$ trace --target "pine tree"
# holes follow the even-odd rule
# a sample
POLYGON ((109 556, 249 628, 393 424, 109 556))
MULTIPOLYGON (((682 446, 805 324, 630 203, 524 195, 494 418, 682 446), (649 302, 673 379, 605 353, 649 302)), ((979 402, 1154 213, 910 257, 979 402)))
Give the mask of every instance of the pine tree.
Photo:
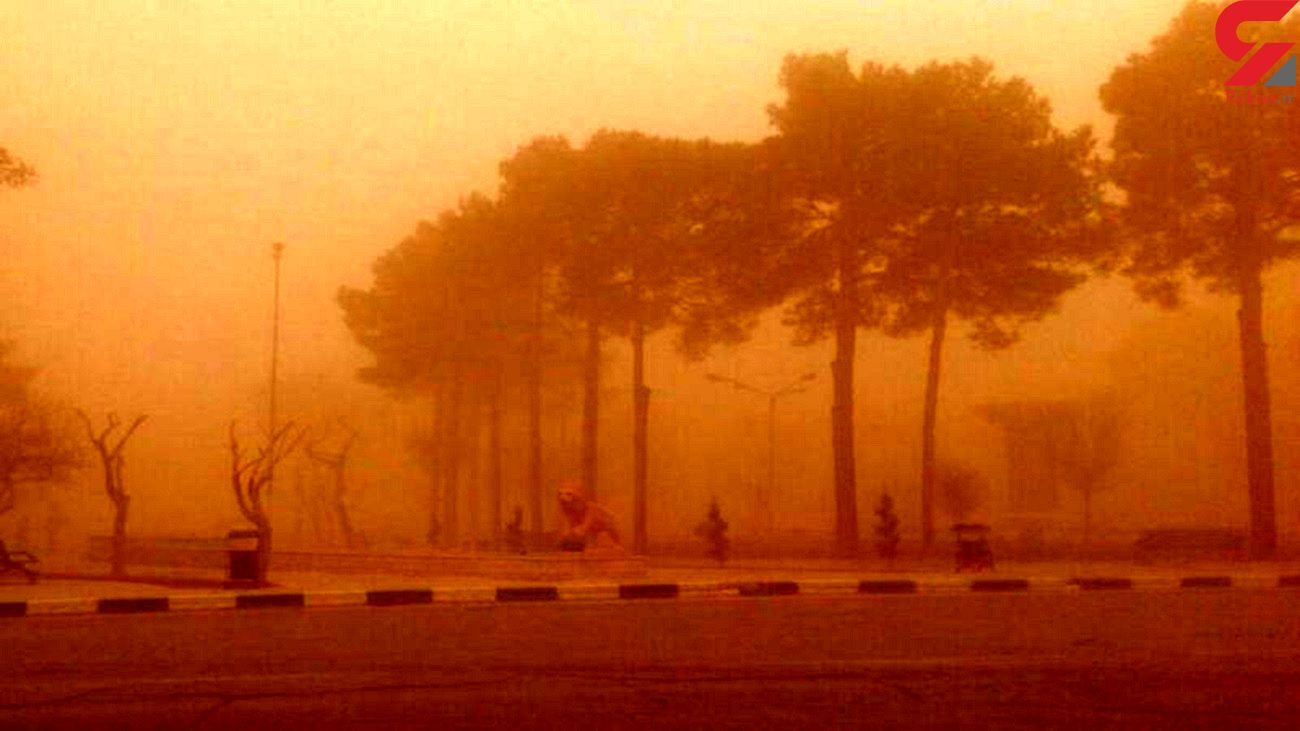
POLYGON ((726 534, 729 524, 722 518, 719 504, 715 496, 711 503, 707 517, 696 529, 696 535, 705 540, 708 545, 708 555, 721 563, 725 562, 729 549, 729 540, 726 534))

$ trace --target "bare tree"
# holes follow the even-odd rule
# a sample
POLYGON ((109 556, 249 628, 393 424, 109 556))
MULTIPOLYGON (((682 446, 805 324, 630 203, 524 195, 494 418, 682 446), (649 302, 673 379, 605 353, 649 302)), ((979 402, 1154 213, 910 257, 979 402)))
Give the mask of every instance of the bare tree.
POLYGON ((94 446, 100 458, 104 473, 105 490, 114 508, 111 559, 111 574, 116 577, 124 576, 125 572, 126 542, 126 525, 130 502, 130 498, 125 489, 123 478, 124 459, 122 452, 127 442, 134 433, 147 419, 147 415, 138 416, 117 436, 123 424, 115 412, 108 413, 106 426, 97 432, 90 418, 79 408, 76 412, 84 423, 88 439, 94 446))
POLYGON ((324 437, 308 442, 305 447, 305 452, 309 458, 328 469, 332 477, 332 506, 346 547, 351 548, 355 547, 356 537, 345 502, 345 497, 348 487, 346 477, 346 470, 348 458, 358 436, 358 432, 343 419, 339 418, 337 422, 346 435, 342 441, 333 452, 320 450, 324 437))
POLYGON ((257 582, 264 584, 268 561, 272 546, 272 528, 263 498, 265 490, 269 488, 275 468, 296 448, 306 434, 306 429, 297 428, 292 421, 285 424, 272 433, 264 446, 259 446, 253 454, 247 455, 237 442, 236 423, 232 421, 229 431, 232 473, 232 487, 241 513, 258 531, 257 551, 258 555, 257 582))
POLYGON ((1123 426, 1119 402, 1112 396, 1101 395, 1071 406, 1070 417, 1062 426, 1065 432, 1056 446, 1053 456, 1061 469, 1065 484, 1079 492, 1082 499, 1083 523, 1082 546, 1085 551, 1091 548, 1092 500, 1095 495, 1111 485, 1105 479, 1118 462, 1122 451, 1123 426))

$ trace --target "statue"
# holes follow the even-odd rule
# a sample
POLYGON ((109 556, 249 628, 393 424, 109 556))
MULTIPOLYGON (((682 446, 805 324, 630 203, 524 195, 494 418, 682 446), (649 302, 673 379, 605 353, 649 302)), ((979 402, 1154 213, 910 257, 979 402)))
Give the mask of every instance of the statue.
POLYGON ((609 510, 586 498, 579 483, 573 480, 567 480, 561 486, 558 493, 559 507, 568 524, 561 536, 560 546, 563 550, 574 551, 584 550, 586 546, 595 542, 601 533, 607 534, 616 546, 621 548, 621 543, 613 515, 609 510))

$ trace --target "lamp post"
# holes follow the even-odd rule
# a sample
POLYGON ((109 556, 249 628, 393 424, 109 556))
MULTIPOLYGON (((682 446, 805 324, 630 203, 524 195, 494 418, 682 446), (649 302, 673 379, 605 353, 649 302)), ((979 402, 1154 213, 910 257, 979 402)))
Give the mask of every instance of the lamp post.
POLYGON ((706 378, 711 381, 721 383, 728 383, 738 390, 746 391, 768 397, 768 418, 767 431, 768 435, 766 489, 756 495, 756 507, 759 514, 761 531, 770 532, 773 527, 770 500, 775 493, 776 473, 776 412, 777 402, 780 397, 806 391, 806 383, 815 379, 818 374, 808 372, 778 389, 764 389, 750 385, 735 378, 707 372, 706 378))
MULTIPOLYGON (((272 246, 272 256, 274 263, 274 284, 272 338, 269 391, 268 439, 274 439, 277 427, 277 392, 280 303, 280 276, 282 255, 285 245, 281 242, 274 242, 272 246)), ((274 462, 268 472, 267 495, 269 499, 274 483, 274 462)))

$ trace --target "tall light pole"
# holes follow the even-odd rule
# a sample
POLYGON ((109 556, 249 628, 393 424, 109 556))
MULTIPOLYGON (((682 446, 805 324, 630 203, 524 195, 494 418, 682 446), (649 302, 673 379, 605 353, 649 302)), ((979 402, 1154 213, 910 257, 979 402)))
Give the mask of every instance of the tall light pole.
MULTIPOLYGON (((277 401, 280 295, 280 275, 282 254, 285 246, 282 242, 274 242, 272 246, 272 256, 274 263, 274 284, 273 307, 272 339, 269 392, 268 439, 274 439, 277 427, 277 401)), ((274 482, 274 462, 268 473, 267 494, 269 498, 274 482)))
POLYGON ((767 429, 768 435, 766 490, 759 492, 756 496, 756 507, 760 520, 760 529, 765 532, 771 532, 773 519, 770 502, 775 493, 776 473, 776 409, 778 399, 783 396, 806 391, 806 383, 816 378, 818 374, 810 372, 802 375, 781 388, 775 389, 763 389, 743 382, 735 378, 707 372, 706 378, 711 381, 730 384, 737 389, 766 396, 768 400, 768 420, 767 429))

